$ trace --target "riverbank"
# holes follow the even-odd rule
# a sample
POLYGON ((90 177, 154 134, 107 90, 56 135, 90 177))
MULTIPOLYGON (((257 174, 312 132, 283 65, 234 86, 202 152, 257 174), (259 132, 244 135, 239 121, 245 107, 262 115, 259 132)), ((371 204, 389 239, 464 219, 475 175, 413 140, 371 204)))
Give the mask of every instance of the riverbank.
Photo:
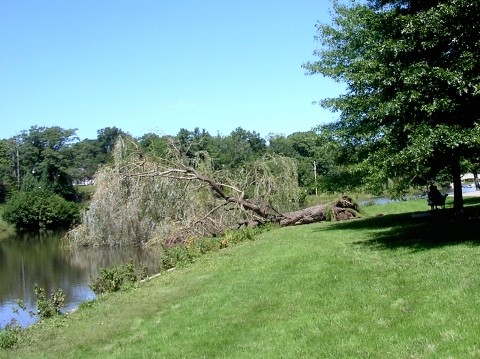
MULTIPOLYGON (((424 199, 367 207, 370 218, 336 223, 322 223, 277 229, 262 234, 254 241, 245 242, 205 256, 193 265, 163 274, 127 292, 110 294, 82 305, 75 313, 27 328, 17 350, 0 352, 0 358, 102 358, 125 357, 292 358, 345 357, 366 358, 447 357, 476 358, 480 356, 477 319, 480 314, 478 289, 480 285, 479 270, 478 222, 457 222, 448 209, 435 216, 412 220, 411 214, 427 210, 424 199)), ((480 198, 466 198, 467 210, 477 214, 480 198)))

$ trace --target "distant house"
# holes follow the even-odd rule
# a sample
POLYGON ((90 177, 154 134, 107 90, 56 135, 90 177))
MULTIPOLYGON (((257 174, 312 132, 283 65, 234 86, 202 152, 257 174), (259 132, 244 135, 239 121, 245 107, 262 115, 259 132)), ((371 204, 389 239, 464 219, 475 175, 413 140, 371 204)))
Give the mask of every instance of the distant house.
POLYGON ((80 179, 82 180, 77 179, 73 181, 73 185, 75 186, 79 186, 94 185, 94 179, 90 179, 86 178, 84 179, 80 179))

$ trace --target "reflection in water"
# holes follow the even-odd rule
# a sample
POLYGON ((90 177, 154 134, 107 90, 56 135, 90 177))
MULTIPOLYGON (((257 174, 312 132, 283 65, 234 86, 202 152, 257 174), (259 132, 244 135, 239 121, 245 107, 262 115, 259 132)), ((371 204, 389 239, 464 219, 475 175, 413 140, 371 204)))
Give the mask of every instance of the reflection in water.
POLYGON ((18 234, 0 237, 0 328, 4 327, 13 319, 17 320, 22 327, 33 323, 38 319, 29 315, 29 311, 36 311, 36 299, 33 286, 37 284, 49 293, 61 288, 66 296, 66 301, 63 311, 69 311, 77 307, 81 302, 94 298, 94 294, 88 286, 92 277, 97 277, 103 267, 125 264, 132 259, 138 268, 147 267, 149 275, 159 271, 159 250, 150 249, 146 251, 136 247, 103 248, 97 247, 84 247, 69 249, 64 246, 62 241, 63 233, 47 232, 32 234, 18 234), (12 310, 16 305, 18 299, 22 299, 28 311, 20 311, 17 315, 12 310))

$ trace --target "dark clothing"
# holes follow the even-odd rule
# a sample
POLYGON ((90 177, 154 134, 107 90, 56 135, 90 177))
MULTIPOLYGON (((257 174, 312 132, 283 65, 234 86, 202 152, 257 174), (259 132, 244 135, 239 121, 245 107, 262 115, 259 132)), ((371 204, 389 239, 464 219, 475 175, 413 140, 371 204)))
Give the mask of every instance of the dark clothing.
POLYGON ((428 199, 432 201, 433 203, 437 203, 442 200, 442 195, 438 189, 437 186, 432 185, 430 186, 430 190, 428 193, 428 199))

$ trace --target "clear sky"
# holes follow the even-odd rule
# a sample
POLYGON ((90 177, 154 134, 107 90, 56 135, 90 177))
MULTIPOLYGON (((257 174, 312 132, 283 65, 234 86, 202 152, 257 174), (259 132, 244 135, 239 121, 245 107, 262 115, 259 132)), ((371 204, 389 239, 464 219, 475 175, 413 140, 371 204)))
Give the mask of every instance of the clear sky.
POLYGON ((338 95, 343 87, 319 76, 305 76, 301 64, 315 59, 312 53, 318 46, 314 39, 316 21, 329 22, 331 1, 326 0, 54 0, 0 0, 0 138, 9 138, 33 126, 59 126, 66 129, 77 128, 79 138, 95 138, 99 129, 115 126, 137 137, 149 132, 175 135, 182 127, 192 131, 196 126, 213 134, 227 135, 237 127, 258 132, 264 137, 271 133, 287 135, 297 131, 307 131, 316 125, 334 120, 338 116, 311 103, 317 100, 338 95))

